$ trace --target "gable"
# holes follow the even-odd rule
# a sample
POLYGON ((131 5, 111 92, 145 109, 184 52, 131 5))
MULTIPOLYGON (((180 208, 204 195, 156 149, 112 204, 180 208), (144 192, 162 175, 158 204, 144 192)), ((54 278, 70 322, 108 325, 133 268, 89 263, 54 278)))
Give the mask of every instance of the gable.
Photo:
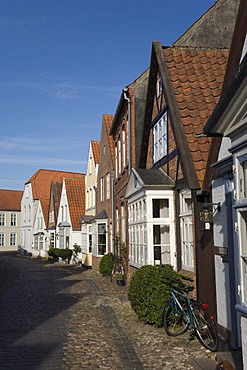
POLYGON ((80 230, 81 228, 81 218, 85 213, 85 179, 65 179, 64 182, 66 191, 65 192, 67 196, 68 207, 72 226, 73 230, 80 230))
POLYGON ((176 160, 179 160, 181 165, 181 172, 183 172, 188 182, 188 186, 192 189, 201 188, 203 183, 211 140, 205 137, 201 138, 197 137, 202 131, 205 123, 212 112, 220 97, 229 50, 227 49, 213 49, 182 47, 162 47, 157 41, 153 45, 150 70, 150 76, 147 99, 147 103, 145 121, 150 126, 146 128, 146 137, 143 138, 143 159, 148 152, 147 147, 148 137, 149 135, 149 146, 152 146, 151 128, 161 116, 162 112, 167 108, 169 118, 168 123, 174 136, 174 144, 171 149, 169 141, 167 145, 170 151, 167 155, 167 161, 174 160, 175 155, 180 157, 176 160), (162 95, 157 99, 158 92, 160 88, 160 78, 162 81, 162 95), (177 146, 178 154, 174 153, 177 146), (173 157, 169 157, 173 151, 173 157))

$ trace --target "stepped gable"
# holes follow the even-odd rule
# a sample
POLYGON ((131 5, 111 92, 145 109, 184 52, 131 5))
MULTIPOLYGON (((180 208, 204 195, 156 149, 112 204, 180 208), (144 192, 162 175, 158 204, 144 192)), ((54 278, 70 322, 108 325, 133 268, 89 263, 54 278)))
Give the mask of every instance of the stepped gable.
POLYGON ((14 190, 10 190, 0 189, 0 210, 3 211, 21 211, 21 202, 23 194, 23 191, 14 190))
POLYGON ((229 49, 202 48, 184 47, 162 47, 167 69, 169 74, 176 102, 181 118, 183 127, 189 147, 194 165, 200 185, 203 183, 210 146, 211 138, 198 138, 195 136, 202 133, 204 126, 214 109, 220 97, 228 58, 229 53, 229 49))

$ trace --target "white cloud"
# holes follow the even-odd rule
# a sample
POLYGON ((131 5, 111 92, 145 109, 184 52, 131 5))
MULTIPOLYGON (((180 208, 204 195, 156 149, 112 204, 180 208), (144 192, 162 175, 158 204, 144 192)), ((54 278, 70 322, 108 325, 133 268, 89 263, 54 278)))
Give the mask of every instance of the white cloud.
POLYGON ((59 166, 70 165, 74 165, 81 166, 86 164, 86 162, 85 161, 73 160, 62 158, 54 158, 48 157, 50 158, 42 157, 27 157, 16 155, 18 156, 7 156, 4 155, 0 156, 0 163, 4 164, 8 164, 31 165, 36 165, 37 167, 44 166, 48 167, 59 165, 59 166))
POLYGON ((32 72, 30 75, 18 77, 15 81, 4 81, 4 77, 0 83, 0 86, 5 87, 23 87, 27 88, 32 89, 38 92, 53 98, 61 100, 82 100, 86 97, 88 93, 92 93, 118 98, 121 91, 121 88, 118 86, 97 86, 85 84, 81 81, 75 79, 75 77, 67 76, 60 76, 53 73, 42 73, 32 72))

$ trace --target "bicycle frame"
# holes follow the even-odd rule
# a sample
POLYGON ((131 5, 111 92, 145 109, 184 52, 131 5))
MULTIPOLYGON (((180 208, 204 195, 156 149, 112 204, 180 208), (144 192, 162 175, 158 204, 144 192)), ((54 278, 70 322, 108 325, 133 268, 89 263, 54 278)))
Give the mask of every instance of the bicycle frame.
POLYGON ((171 288, 171 296, 173 300, 177 305, 182 312, 188 323, 190 328, 193 327, 194 318, 193 317, 192 310, 193 312, 191 305, 192 307, 192 302, 190 297, 178 291, 173 288, 171 288), (187 306, 187 310, 185 310, 183 306, 181 304, 176 295, 178 295, 183 298, 186 302, 187 306))

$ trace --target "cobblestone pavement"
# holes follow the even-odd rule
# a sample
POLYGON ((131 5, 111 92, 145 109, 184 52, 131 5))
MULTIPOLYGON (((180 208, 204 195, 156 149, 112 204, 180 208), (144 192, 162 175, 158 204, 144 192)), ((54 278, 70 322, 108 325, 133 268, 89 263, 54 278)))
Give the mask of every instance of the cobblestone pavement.
POLYGON ((83 271, 81 267, 47 263, 41 260, 18 256, 14 253, 6 253, 0 252, 0 303, 1 307, 0 324, 0 370, 64 369, 73 370, 85 369, 116 370, 121 369, 128 370, 185 369, 190 370, 189 360, 194 357, 207 357, 214 358, 214 354, 207 351, 195 340, 188 342, 188 334, 175 338, 168 337, 162 328, 156 328, 139 322, 127 299, 127 287, 118 287, 115 283, 111 283, 108 277, 103 277, 97 272, 93 270, 83 271))

